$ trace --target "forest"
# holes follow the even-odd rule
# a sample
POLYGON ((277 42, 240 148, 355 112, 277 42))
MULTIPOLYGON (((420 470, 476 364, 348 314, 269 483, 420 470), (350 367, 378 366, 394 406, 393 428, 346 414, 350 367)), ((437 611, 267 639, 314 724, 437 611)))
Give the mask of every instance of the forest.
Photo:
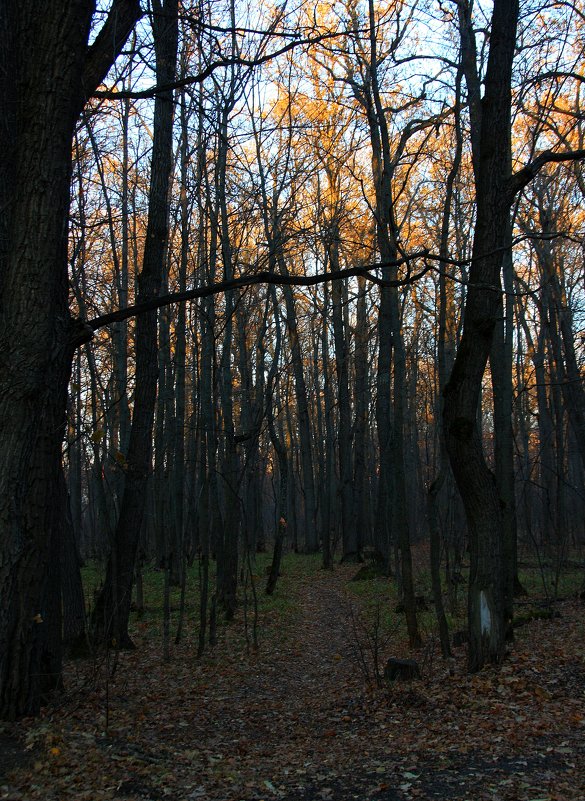
POLYGON ((379 683, 380 615, 398 603, 403 622, 401 657, 428 654, 431 639, 444 666, 452 666, 454 626, 465 641, 464 676, 510 668, 515 630, 534 591, 548 614, 563 597, 565 572, 577 566, 569 591, 576 600, 584 588, 585 494, 584 115, 582 109, 585 10, 578 1, 346 0, 241 3, 236 0, 48 0, 3 0, 0 20, 0 720, 42 715, 69 692, 72 655, 120 664, 142 648, 137 613, 151 606, 155 578, 162 634, 153 647, 171 675, 175 649, 188 639, 193 666, 226 650, 225 638, 243 637, 253 651, 268 603, 305 587, 311 600, 361 570, 384 590, 368 623, 347 606, 345 618, 364 681, 379 683))

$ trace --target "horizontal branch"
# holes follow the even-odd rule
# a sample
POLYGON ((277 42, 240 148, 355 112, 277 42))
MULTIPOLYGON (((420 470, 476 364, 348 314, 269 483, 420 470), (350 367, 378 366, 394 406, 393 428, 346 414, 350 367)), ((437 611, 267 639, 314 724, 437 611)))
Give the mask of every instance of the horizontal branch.
POLYGON ((529 85, 539 84, 547 80, 557 80, 555 79, 565 80, 570 79, 579 82, 585 82, 585 75, 572 71, 562 71, 552 70, 539 73, 525 82, 529 85))
MULTIPOLYGON (((261 271, 236 278, 205 285, 195 289, 162 295, 88 320, 78 319, 74 320, 70 344, 75 348, 91 339, 95 331, 114 323, 121 322, 136 316, 175 304, 190 301, 256 285, 265 284, 309 287, 332 281, 353 277, 362 277, 374 285, 384 288, 397 288, 414 284, 431 271, 438 271, 435 263, 457 267, 467 267, 475 260, 508 250, 510 246, 502 246, 489 253, 474 258, 454 259, 436 254, 426 249, 419 250, 390 262, 383 262, 362 266, 356 266, 335 271, 324 272, 309 276, 286 275, 269 271, 261 271), (398 267, 407 265, 406 275, 399 279, 382 279, 371 271, 385 267, 398 267), (423 266, 414 273, 411 269, 411 263, 423 260, 423 266)), ((522 241, 537 239, 553 240, 565 235, 561 233, 521 235, 513 240, 512 247, 522 241)), ((448 278, 462 285, 469 285, 470 281, 461 279, 449 274, 448 278)), ((501 286, 482 286, 481 288, 502 292, 501 286)))
POLYGON ((402 266, 415 260, 427 258, 430 254, 425 249, 415 253, 387 264, 380 264, 348 268, 336 271, 320 273, 310 276, 285 275, 268 271, 264 271, 202 286, 196 289, 162 295, 132 306, 99 316, 88 321, 85 325, 93 331, 116 322, 120 322, 140 314, 182 302, 194 300, 238 289, 260 284, 266 284, 308 287, 331 281, 359 276, 364 277, 373 284, 383 287, 396 287, 409 285, 417 281, 433 268, 428 263, 416 273, 407 275, 404 279, 390 280, 382 279, 371 273, 372 269, 387 266, 402 266))
POLYGON ((559 163, 569 161, 577 161, 585 159, 585 149, 579 149, 571 151, 559 152, 549 150, 543 151, 524 167, 512 175, 509 182, 509 190, 512 197, 514 196, 531 182, 541 169, 548 163, 559 163))

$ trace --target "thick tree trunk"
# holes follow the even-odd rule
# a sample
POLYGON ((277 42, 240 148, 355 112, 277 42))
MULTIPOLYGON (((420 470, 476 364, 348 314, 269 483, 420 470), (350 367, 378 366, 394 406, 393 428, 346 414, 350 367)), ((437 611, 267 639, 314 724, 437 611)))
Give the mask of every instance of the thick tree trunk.
POLYGON ((504 285, 506 291, 503 316, 496 324, 490 357, 490 368, 492 379, 495 449, 495 476, 502 510, 503 536, 504 605, 504 612, 508 638, 512 637, 513 602, 515 591, 520 589, 518 574, 517 541, 516 496, 514 461, 514 443, 512 423, 513 391, 512 377, 513 365, 513 290, 512 239, 511 229, 508 234, 509 249, 502 261, 504 285))
POLYGON ((74 347, 84 338, 70 320, 68 305, 67 251, 67 224, 71 168, 71 147, 74 125, 86 95, 102 78, 137 16, 136 3, 114 3, 122 12, 118 33, 112 37, 105 54, 101 37, 88 52, 87 41, 93 5, 89 0, 50 0, 40 15, 37 2, 6 0, 0 5, 0 258, 0 375, 3 391, 0 401, 0 622, 0 717, 10 717, 37 712, 45 693, 60 685, 60 651, 59 610, 59 588, 47 567, 58 539, 46 535, 57 530, 62 510, 53 510, 61 468, 61 445, 64 432, 68 384, 74 347), (52 609, 44 608, 50 597, 52 609))
POLYGON ((39 646, 43 624, 43 596, 46 589, 50 542, 52 498, 57 485, 67 397, 69 320, 67 304, 67 245, 64 225, 69 204, 70 152, 76 110, 70 96, 71 86, 76 87, 85 54, 89 21, 89 4, 77 4, 64 13, 60 2, 49 4, 46 17, 38 14, 37 4, 4 2, 0 13, 0 246, 0 372, 3 392, 0 398, 0 523, 2 550, 0 561, 0 715, 8 717, 37 712, 42 692, 56 682, 52 677, 44 681, 39 646), (50 93, 38 90, 45 85, 53 87, 50 93))

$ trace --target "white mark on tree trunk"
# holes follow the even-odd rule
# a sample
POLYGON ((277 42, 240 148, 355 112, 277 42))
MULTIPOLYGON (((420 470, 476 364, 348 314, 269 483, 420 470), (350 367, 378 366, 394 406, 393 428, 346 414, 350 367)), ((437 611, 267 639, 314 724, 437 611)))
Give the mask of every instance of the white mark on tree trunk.
POLYGON ((480 611, 481 631, 482 635, 486 634, 490 635, 492 626, 491 614, 486 595, 483 590, 480 593, 480 611))

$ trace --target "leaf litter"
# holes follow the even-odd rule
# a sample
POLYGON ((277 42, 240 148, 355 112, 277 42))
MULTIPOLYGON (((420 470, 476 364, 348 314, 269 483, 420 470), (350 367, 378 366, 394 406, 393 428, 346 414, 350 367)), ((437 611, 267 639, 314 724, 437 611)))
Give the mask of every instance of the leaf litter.
MULTIPOLYGON (((349 619, 348 585, 356 566, 338 566, 335 571, 296 575, 283 583, 294 602, 286 615, 269 615, 261 621, 262 639, 257 653, 247 651, 240 625, 222 627, 219 644, 201 659, 196 660, 196 631, 172 651, 171 663, 162 662, 162 649, 146 626, 136 631, 137 651, 119 653, 114 675, 106 680, 103 666, 78 662, 67 664, 69 692, 59 706, 47 707, 38 719, 28 719, 0 728, 0 798, 6 801, 291 801, 432 801, 583 801, 585 797, 585 644, 582 601, 564 601, 561 620, 536 620, 520 629, 505 664, 468 676, 463 647, 449 663, 435 658, 419 680, 380 688, 367 685, 355 651, 355 622, 349 619)), ((397 634, 386 646, 384 656, 409 656, 402 634, 397 634)))

